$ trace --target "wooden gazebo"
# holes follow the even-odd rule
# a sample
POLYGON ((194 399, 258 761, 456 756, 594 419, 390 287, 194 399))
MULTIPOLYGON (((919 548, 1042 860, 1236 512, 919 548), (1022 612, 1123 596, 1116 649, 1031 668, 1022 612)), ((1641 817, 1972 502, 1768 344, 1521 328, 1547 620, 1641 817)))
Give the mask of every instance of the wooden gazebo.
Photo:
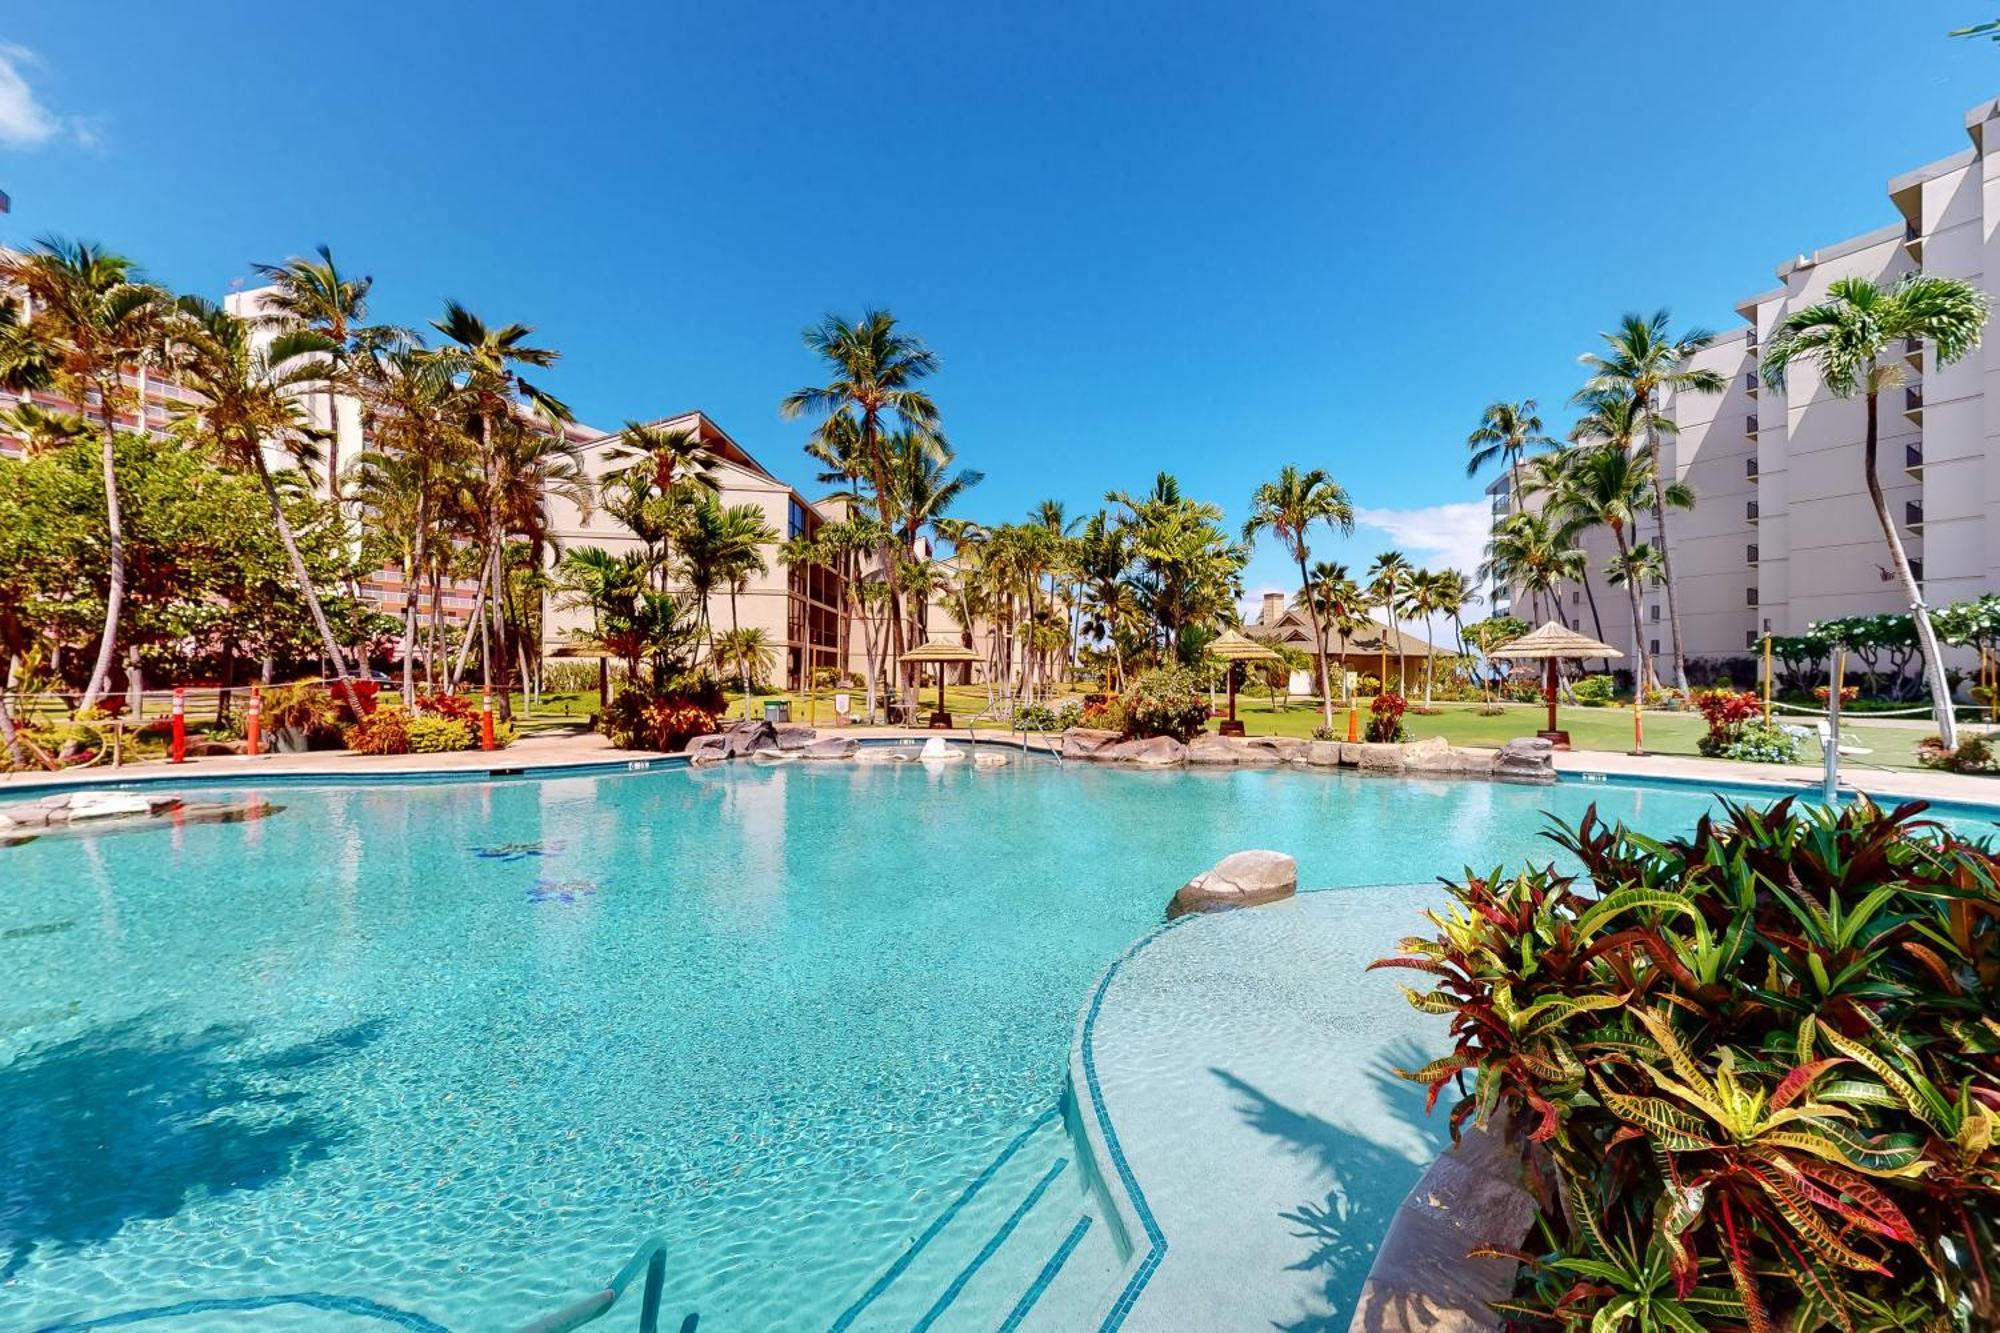
POLYGON ((950 729, 954 723, 945 706, 945 675, 941 664, 953 662, 980 662, 985 660, 981 654, 956 642, 935 640, 903 654, 899 660, 903 663, 921 664, 926 663, 939 664, 937 710, 930 716, 929 725, 932 729, 950 729))
POLYGON ((1232 629, 1224 632, 1206 646, 1205 653, 1222 661, 1230 668, 1227 672, 1228 690, 1228 716, 1218 729, 1222 735, 1243 736, 1245 727, 1236 719, 1236 684, 1233 666, 1238 661, 1282 661, 1282 655, 1232 629))

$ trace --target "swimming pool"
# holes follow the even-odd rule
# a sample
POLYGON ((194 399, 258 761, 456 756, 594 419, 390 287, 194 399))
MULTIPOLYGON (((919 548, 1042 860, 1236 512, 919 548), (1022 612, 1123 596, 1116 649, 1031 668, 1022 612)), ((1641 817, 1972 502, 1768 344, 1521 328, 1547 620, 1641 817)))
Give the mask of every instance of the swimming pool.
MULTIPOLYGON (((38 839, 0 855, 0 1303, 7 1327, 73 1327, 119 1313, 299 1293, 376 1303, 408 1328, 504 1329, 596 1288, 649 1232, 667 1240, 669 1308, 713 1330, 829 1327, 856 1304, 973 1179, 1057 1103, 1073 1023, 1094 977, 1159 915, 1176 885, 1234 849, 1265 845, 1294 853, 1312 886, 1402 883, 1549 854, 1541 811, 1573 819, 1591 802, 1654 833, 1684 830, 1712 800, 1700 791, 1612 784, 1536 788, 1269 771, 1137 773, 1019 758, 1006 768, 803 765, 458 783, 270 788, 283 813, 253 822, 38 839)), ((273 1306, 240 1327, 329 1327, 328 1308, 273 1306)))

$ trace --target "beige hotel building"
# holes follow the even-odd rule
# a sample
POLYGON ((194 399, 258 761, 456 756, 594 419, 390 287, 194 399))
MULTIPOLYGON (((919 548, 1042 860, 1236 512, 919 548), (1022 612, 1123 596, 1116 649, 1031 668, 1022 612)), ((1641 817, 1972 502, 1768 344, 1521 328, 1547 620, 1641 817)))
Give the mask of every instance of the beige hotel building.
MULTIPOLYGON (((1824 298, 1830 281, 1856 275, 1888 285, 1915 271, 1959 277, 1993 294, 2000 278, 2000 99, 1973 107, 1964 120, 1969 147, 1888 181, 1888 221, 1878 229, 1789 259, 1776 268, 1777 284, 1738 303, 1741 325, 1720 335, 1692 364, 1719 372, 1728 387, 1720 394, 1671 394, 1664 407, 1679 429, 1662 440, 1663 464, 1697 493, 1694 510, 1669 512, 1670 551, 1689 659, 1745 658, 1765 633, 1797 635, 1818 619, 1907 610, 1864 487, 1863 467, 1864 403, 1833 398, 1810 367, 1794 364, 1783 392, 1762 385, 1758 355, 1761 344, 1790 313, 1824 298)), ((1921 343, 1902 347, 1910 382, 1882 399, 1879 426, 1879 477, 1930 607, 2000 590, 2000 338, 1990 329, 1980 349, 1950 368, 1931 366, 1921 343)), ((1628 596, 1602 576, 1614 544, 1601 529, 1585 541, 1603 639, 1629 653, 1633 638, 1628 596)), ((1661 589, 1649 586, 1641 597, 1642 637, 1666 676, 1672 643, 1661 589)), ((1598 630, 1583 592, 1569 587, 1558 610, 1564 622, 1589 634, 1598 630)), ((1489 488, 1497 518, 1508 510, 1505 475, 1489 488)), ((1638 540, 1657 540, 1649 514, 1638 527, 1638 540)), ((1524 599, 1514 596, 1514 614, 1532 615, 1524 599)))

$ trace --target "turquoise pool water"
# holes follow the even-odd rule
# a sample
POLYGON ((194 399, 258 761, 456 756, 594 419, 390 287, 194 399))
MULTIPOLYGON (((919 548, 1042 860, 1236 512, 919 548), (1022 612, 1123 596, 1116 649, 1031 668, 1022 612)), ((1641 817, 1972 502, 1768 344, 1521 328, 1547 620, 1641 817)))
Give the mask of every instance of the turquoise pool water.
MULTIPOLYGON (((503 1329, 596 1288, 647 1232, 667 1239, 669 1308, 710 1330, 827 1328, 997 1153, 1056 1102, 1077 1009, 1097 973, 1159 915, 1175 886, 1231 850, 1262 845, 1293 851, 1312 885, 1403 883, 1551 852, 1536 836, 1544 808, 1573 819, 1591 802, 1654 833, 1688 828, 1710 798, 1676 789, 1401 782, 1310 772, 1138 773, 1018 761, 1004 768, 818 765, 426 785, 268 788, 284 812, 256 822, 37 839, 0 855, 0 1325, 49 1329, 201 1299, 251 1300, 287 1294, 376 1302, 416 1328, 503 1329)), ((177 1327, 329 1327, 337 1312, 311 1304, 162 1321, 177 1327)))

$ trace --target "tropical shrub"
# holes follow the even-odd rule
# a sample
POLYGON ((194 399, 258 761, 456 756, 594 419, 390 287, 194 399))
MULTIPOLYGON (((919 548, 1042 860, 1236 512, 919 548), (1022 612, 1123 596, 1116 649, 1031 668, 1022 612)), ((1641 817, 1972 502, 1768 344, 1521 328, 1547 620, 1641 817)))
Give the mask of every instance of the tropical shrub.
MULTIPOLYGON (((467 718, 420 714, 408 718, 405 729, 409 751, 413 753, 438 753, 473 749, 479 744, 479 734, 476 723, 467 718)), ((377 709, 378 715, 389 710, 377 709)))
POLYGON ((345 728, 342 733, 347 748, 354 753, 372 755, 396 755, 410 753, 411 747, 410 727, 413 720, 410 714, 396 706, 385 706, 376 709, 357 722, 345 728))
POLYGON ((1918 741, 1916 756, 1921 766, 1951 772, 1969 774, 1989 774, 2000 770, 2000 755, 1996 755, 1992 739, 1984 736, 1965 735, 1956 751, 1946 750, 1940 737, 1934 734, 1918 741))
POLYGON ((1086 700, 1077 725, 1086 728, 1117 731, 1122 733, 1125 729, 1125 716, 1122 702, 1116 698, 1095 698, 1086 700))
POLYGON ((1191 673, 1181 666, 1149 670, 1140 674, 1122 698, 1124 735, 1137 738, 1165 736, 1185 742, 1204 730, 1209 716, 1208 700, 1191 673))
POLYGON ((1393 693, 1381 693, 1371 701, 1369 718, 1364 736, 1368 742, 1387 743, 1403 741, 1406 733, 1402 721, 1408 702, 1400 695, 1393 693))
POLYGON ((1708 757, 1725 757, 1742 729, 1750 720, 1761 718, 1762 706, 1758 696, 1750 692, 1721 689, 1696 690, 1692 696, 1694 705, 1706 721, 1708 730, 1697 742, 1698 753, 1708 757))
POLYGON ((1500 686, 1500 696, 1510 701, 1520 703, 1542 702, 1545 698, 1546 685, 1542 677, 1532 672, 1516 672, 1507 676, 1500 686))
MULTIPOLYGON (((1843 706, 1854 703, 1859 698, 1860 690, 1857 685, 1843 685, 1840 694, 1840 699, 1843 706)), ((1821 685, 1812 690, 1817 701, 1823 705, 1829 702, 1831 695, 1831 686, 1821 685)))
POLYGON ((442 692, 417 695, 416 704, 420 712, 444 718, 476 722, 480 712, 478 700, 469 696, 442 692))
POLYGON ((1065 702, 1059 709, 1040 704, 1026 704, 1014 709, 1013 722, 1016 730, 1042 730, 1057 732, 1083 724, 1085 706, 1081 701, 1073 699, 1065 702))
POLYGON ((273 729, 295 729, 315 738, 330 734, 335 730, 341 713, 330 693, 310 682, 272 687, 262 695, 262 726, 273 729))
POLYGON ((1311 739, 1318 741, 1335 741, 1341 739, 1341 734, 1333 727, 1322 724, 1314 727, 1311 733, 1311 739))
POLYGON ((599 729, 620 748, 670 752, 683 749, 692 738, 714 732, 727 703, 720 685, 710 677, 688 677, 676 683, 676 687, 660 694, 631 686, 618 693, 599 715, 599 729))
POLYGON ((1583 677, 1573 685, 1573 692, 1578 702, 1586 707, 1605 707, 1613 702, 1616 692, 1616 682, 1611 676, 1603 674, 1591 674, 1583 677))
POLYGON ((1428 973, 1433 989, 1405 991, 1416 1009, 1450 1017, 1452 1053, 1405 1076, 1427 1085, 1432 1103, 1455 1081, 1464 1092, 1449 1113, 1453 1133, 1502 1109, 1526 1135, 1527 1182, 1540 1208, 1506 1313, 1521 1327, 1603 1330, 1972 1330, 2000 1324, 1993 1266, 2000 1207, 2000 859, 1921 817, 1922 802, 1887 812, 1863 800, 1844 808, 1727 805, 1685 838, 1660 842, 1601 824, 1594 809, 1549 836, 1583 866, 1580 878, 1545 867, 1464 877, 1449 908, 1426 914, 1437 933, 1405 939, 1401 956, 1375 963, 1428 973))
POLYGON ((1741 725, 1734 734, 1734 738, 1723 753, 1724 757, 1745 762, 1784 764, 1799 762, 1799 739, 1776 723, 1767 723, 1759 717, 1741 725))

